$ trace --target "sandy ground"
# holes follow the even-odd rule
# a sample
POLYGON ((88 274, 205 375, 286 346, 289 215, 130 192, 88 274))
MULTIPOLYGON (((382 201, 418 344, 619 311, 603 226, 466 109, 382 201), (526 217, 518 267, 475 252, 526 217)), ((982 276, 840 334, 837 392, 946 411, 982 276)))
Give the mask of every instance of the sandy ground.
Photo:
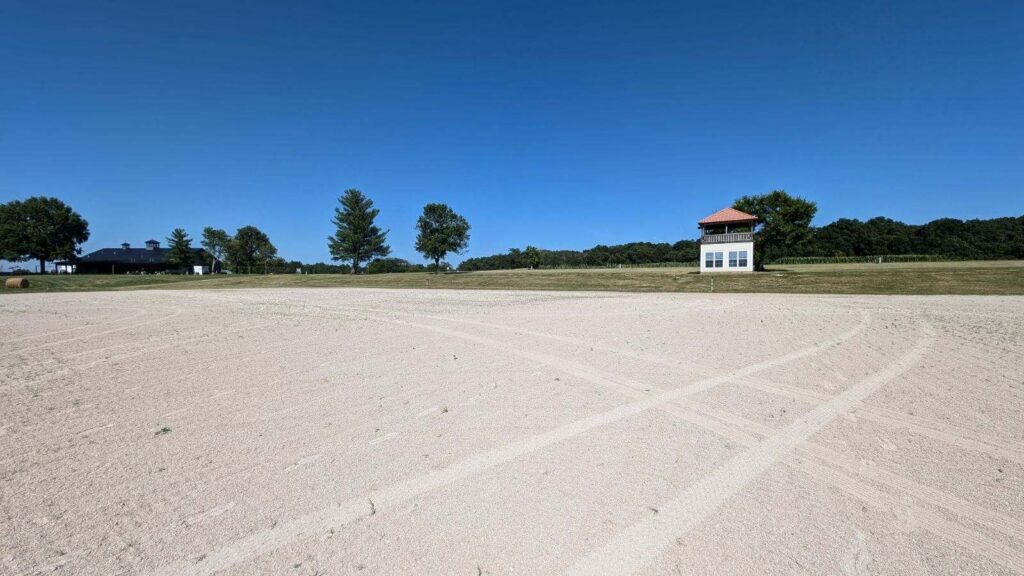
POLYGON ((241 291, 176 291, 35 295, 0 297, 0 574, 121 574, 961 574, 1024 574, 1024 297, 834 297, 745 295, 651 295, 312 289, 241 291))

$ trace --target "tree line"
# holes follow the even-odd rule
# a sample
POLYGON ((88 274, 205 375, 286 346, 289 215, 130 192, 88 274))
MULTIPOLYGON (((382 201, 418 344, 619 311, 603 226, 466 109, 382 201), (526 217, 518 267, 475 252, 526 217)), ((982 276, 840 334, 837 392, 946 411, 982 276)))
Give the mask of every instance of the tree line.
MULTIPOLYGON (((241 227, 232 235, 220 228, 204 227, 200 243, 204 253, 193 247, 193 240, 184 228, 175 228, 166 239, 168 243, 167 262, 174 268, 190 272, 193 265, 202 264, 239 273, 290 273, 301 269, 314 273, 357 273, 364 270, 370 273, 428 271, 438 272, 449 267, 443 260, 447 255, 464 253, 468 245, 470 225, 466 219, 445 204, 431 203, 426 205, 416 223, 417 233, 415 247, 430 263, 425 266, 397 258, 389 258, 390 248, 386 242, 387 231, 374 224, 380 210, 373 207, 373 202, 357 189, 349 189, 341 196, 332 221, 336 230, 326 241, 332 261, 348 263, 343 265, 320 263, 305 265, 297 261, 287 261, 277 255, 277 250, 266 233, 251 225, 241 227)), ((45 272, 47 262, 58 260, 74 260, 81 255, 81 244, 89 239, 88 222, 58 198, 33 197, 25 200, 0 204, 0 260, 15 261, 38 260, 40 272, 45 272)))
MULTIPOLYGON (((410 263, 403 259, 389 257, 391 250, 386 241, 388 232, 375 224, 380 211, 367 196, 357 189, 348 189, 339 199, 332 222, 335 226, 335 233, 327 238, 327 247, 333 261, 348 263, 344 266, 321 263, 306 265, 297 261, 287 261, 277 256, 277 251, 267 235, 254 226, 241 227, 233 236, 220 229, 208 227, 203 230, 201 244, 213 266, 219 263, 237 273, 289 273, 301 270, 310 273, 389 273, 423 271, 439 272, 442 268, 442 261, 448 253, 462 253, 468 245, 470 226, 465 218, 444 204, 436 203, 427 204, 417 222, 416 250, 433 263, 427 266, 410 263)), ((168 239, 169 245, 168 262, 185 269, 191 265, 195 254, 186 232, 178 227, 168 239)))
POLYGON ((883 217, 876 217, 866 221, 844 218, 815 230, 813 250, 808 254, 792 254, 786 256, 872 256, 909 254, 943 256, 959 259, 1024 259, 1024 216, 987 219, 961 220, 950 218, 937 219, 922 225, 911 225, 883 217))
POLYGON ((812 227, 811 222, 818 208, 814 202, 777 190, 764 195, 743 197, 735 202, 734 208, 758 216, 759 220, 755 236, 755 266, 762 270, 765 264, 788 258, 813 257, 856 257, 902 255, 912 255, 960 260, 975 259, 1003 259, 1024 258, 1024 216, 966 220, 942 218, 920 225, 911 225, 883 217, 876 217, 865 221, 843 218, 822 227, 812 227))
POLYGON ((459 266, 459 271, 471 271, 528 268, 591 267, 602 267, 624 265, 667 263, 683 263, 696 262, 699 257, 699 243, 694 240, 681 240, 673 244, 667 243, 636 242, 619 245, 599 245, 583 250, 547 250, 529 246, 523 249, 514 248, 503 254, 465 259, 459 266))
MULTIPOLYGON (((1024 259, 1024 216, 966 220, 943 218, 920 225, 907 224, 880 216, 866 221, 843 218, 822 227, 813 227, 811 223, 817 211, 817 204, 804 198, 793 196, 780 189, 766 194, 741 197, 734 203, 733 208, 759 217, 755 233, 755 265, 762 270, 765 264, 784 259, 804 257, 859 257, 901 255, 954 259, 1024 259)), ((543 250, 529 245, 524 249, 513 248, 507 253, 466 259, 458 268, 465 271, 482 270, 659 264, 676 262, 696 264, 700 253, 698 240, 685 239, 674 243, 636 242, 610 246, 600 245, 584 250, 543 250)))
MULTIPOLYGON (((956 259, 1024 259, 1024 216, 967 220, 943 218, 920 225, 907 224, 880 216, 866 221, 844 218, 818 228, 810 225, 818 209, 814 202, 777 190, 766 194, 741 197, 733 207, 759 217, 755 233, 755 266, 762 270, 765 264, 789 258, 829 258, 910 255, 956 259)), ((208 260, 202 263, 240 273, 291 273, 300 268, 309 273, 384 273, 447 270, 446 255, 463 253, 468 247, 470 224, 446 204, 428 203, 416 223, 415 248, 428 263, 423 265, 392 257, 386 234, 376 223, 380 210, 358 189, 349 189, 339 198, 332 222, 336 232, 326 239, 332 263, 305 264, 280 258, 268 235, 253 225, 243 226, 231 234, 220 228, 205 227, 199 242, 208 260)), ((0 259, 11 261, 37 260, 44 271, 47 262, 76 259, 89 235, 88 222, 58 198, 36 197, 0 204, 0 259)), ((506 269, 695 263, 699 257, 699 240, 683 239, 673 243, 634 242, 620 245, 599 245, 583 250, 548 250, 530 246, 500 254, 465 259, 458 268, 463 271, 506 269)), ((168 261, 187 270, 199 257, 186 230, 177 227, 168 238, 168 261)))

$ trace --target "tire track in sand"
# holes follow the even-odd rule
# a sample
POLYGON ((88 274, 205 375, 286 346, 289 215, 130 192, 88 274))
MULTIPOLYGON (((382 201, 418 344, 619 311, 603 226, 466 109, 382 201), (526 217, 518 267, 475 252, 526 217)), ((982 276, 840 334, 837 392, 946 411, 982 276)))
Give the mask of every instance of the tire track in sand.
POLYGON ((427 320, 435 320, 473 326, 495 329, 517 334, 536 337, 597 350, 609 352, 676 368, 683 364, 702 370, 707 374, 713 374, 718 369, 699 362, 689 360, 684 363, 675 360, 670 363, 660 356, 602 344, 598 344, 574 337, 548 333, 521 327, 510 326, 472 319, 386 309, 349 306, 345 307, 321 305, 314 306, 321 308, 363 313, 394 314, 427 320))
MULTIPOLYGON (((3 344, 10 344, 27 340, 48 337, 68 332, 92 328, 96 328, 131 320, 146 314, 146 308, 126 307, 120 309, 113 307, 94 307, 91 309, 109 309, 119 311, 133 310, 137 313, 127 317, 115 317, 114 319, 101 322, 95 324, 78 326, 43 333, 39 333, 8 340, 3 344)), ((18 351, 3 351, 4 354, 18 351)))
POLYGON ((175 306, 172 313, 168 315, 116 328, 95 333, 88 334, 40 344, 23 348, 17 350, 0 353, 0 358, 23 353, 47 347, 66 343, 87 338, 92 338, 131 329, 137 328, 176 317, 182 314, 185 310, 181 307, 175 306))
MULTIPOLYGON (((803 444, 798 449, 834 467, 866 476, 875 481, 966 518, 987 526, 1010 537, 1017 537, 1024 533, 1024 527, 1014 519, 966 501, 945 492, 920 484, 876 466, 866 470, 857 462, 819 445, 803 444)), ((748 447, 755 446, 761 438, 770 436, 776 431, 771 428, 735 415, 713 409, 703 404, 686 399, 681 399, 660 408, 664 411, 748 447)), ((527 330, 511 329, 517 332, 585 346, 587 344, 576 339, 527 330)), ((806 464, 805 471, 813 467, 812 475, 828 483, 832 469, 806 464)), ((827 401, 830 397, 814 392, 809 393, 796 399, 815 404, 827 401)), ((634 386, 617 385, 620 391, 635 399, 645 394, 634 386)), ((490 328, 500 326, 478 321, 465 322, 490 328)), ((767 387, 760 387, 770 392, 775 391, 767 387)), ((803 462, 798 459, 790 459, 794 462, 803 462)), ((949 537, 951 533, 938 534, 949 537)), ((623 352, 609 348, 608 351, 623 352)), ((867 407, 859 407, 860 412, 867 407)), ((741 382, 754 381, 750 379, 741 382)))
MULTIPOLYGON (((0 383, 0 392, 20 386, 30 385, 35 386, 56 382, 62 377, 75 371, 87 370, 99 365, 120 361, 137 356, 147 354, 181 345, 213 338, 220 338, 226 335, 260 329, 266 327, 275 325, 275 321, 259 321, 242 327, 216 332, 204 331, 195 336, 180 337, 176 335, 159 338, 152 341, 148 341, 142 346, 117 356, 111 356, 99 358, 90 362, 76 365, 59 362, 67 365, 49 372, 45 372, 42 376, 28 383, 22 382, 0 383)), ((132 345, 133 343, 120 343, 78 353, 74 356, 107 351, 132 345)), ((120 377, 134 377, 138 372, 152 369, 146 366, 140 367, 136 366, 119 372, 120 377)))
MULTIPOLYGON (((793 456, 786 458, 787 463, 818 479, 861 498, 865 492, 883 494, 851 478, 833 481, 836 469, 862 476, 987 527, 1012 538, 1019 538, 1024 532, 1024 525, 1014 519, 961 499, 953 495, 919 483, 879 467, 866 468, 858 462, 819 445, 806 443, 798 447, 798 451, 816 459, 817 463, 793 456)), ((686 399, 680 399, 660 409, 747 447, 755 446, 761 438, 771 436, 776 430, 756 422, 686 399)), ((941 520, 924 527, 939 536, 951 539, 970 548, 982 539, 987 544, 972 549, 992 550, 994 559, 1015 558, 1024 565, 1024 556, 1016 555, 1006 547, 959 525, 950 528, 950 521, 941 520)), ((780 385, 776 388, 764 381, 747 379, 739 383, 757 382, 756 388, 767 392, 785 395, 813 404, 828 401, 827 395, 780 385), (785 393, 789 387, 803 393, 785 393)), ((588 346, 586 342, 574 338, 503 326, 475 320, 449 319, 456 322, 501 329, 583 346, 588 346)), ((861 406, 857 411, 863 415, 867 410, 869 419, 892 423, 893 417, 882 416, 887 412, 900 416, 897 412, 882 408, 861 406)), ((938 437, 966 447, 992 452, 989 445, 979 446, 970 440, 960 443, 955 435, 945 431, 938 437)), ((666 364, 666 359, 604 346, 592 347, 666 364)), ((868 503, 873 506, 894 509, 900 505, 891 495, 884 495, 868 503)), ((643 393, 631 386, 620 386, 620 391, 635 399, 643 393)), ((914 507, 913 512, 921 517, 941 517, 932 511, 914 507)), ((909 427, 923 427, 932 422, 911 417, 914 421, 909 427)), ((908 425, 904 420, 899 425, 908 425)))
MULTIPOLYGON (((857 326, 835 337, 803 349, 741 368, 721 376, 699 380, 688 385, 644 398, 478 454, 441 469, 432 470, 427 473, 279 524, 271 529, 259 531, 237 539, 207 554, 200 562, 182 561, 160 567, 150 573, 163 576, 180 574, 207 575, 224 570, 239 563, 283 547, 304 536, 349 524, 383 509, 396 506, 430 491, 467 478, 535 451, 584 434, 599 427, 608 425, 724 383, 812 355, 850 339, 868 327, 871 317, 865 312, 857 326), (367 503, 371 500, 376 504, 374 509, 367 503)), ((380 316, 374 320, 435 332, 497 348, 512 354, 551 366, 598 384, 620 386, 590 368, 578 373, 574 364, 567 366, 564 358, 521 349, 501 341, 431 325, 380 316)))
POLYGON ((898 360, 801 416, 784 429, 767 438, 750 450, 735 457, 686 489, 673 500, 657 506, 660 513, 635 524, 621 532, 601 547, 579 560, 567 573, 574 576, 607 574, 612 575, 631 574, 655 558, 678 538, 692 531, 719 508, 777 462, 784 460, 796 447, 811 437, 828 423, 865 399, 889 382, 916 366, 930 347, 934 338, 931 326, 924 326, 925 336, 898 360))
MULTIPOLYGON (((977 553, 1019 574, 1024 562, 1024 554, 1019 547, 1014 548, 993 540, 956 522, 951 521, 934 510, 919 506, 903 506, 892 497, 843 473, 810 461, 804 460, 799 462, 799 468, 814 476, 828 476, 830 484, 857 498, 867 505, 889 511, 901 508, 907 509, 920 527, 960 545, 972 552, 977 553)), ((790 455, 789 460, 797 460, 794 456, 790 455)))
MULTIPOLYGON (((845 490, 849 482, 833 482, 837 470, 869 479, 890 489, 913 497, 921 501, 944 509, 951 513, 968 519, 1014 539, 1020 539, 1024 534, 1024 523, 937 489, 919 483, 881 467, 864 463, 839 452, 811 442, 805 442, 797 447, 796 452, 785 459, 787 464, 800 469, 816 479, 845 490)), ((709 429, 747 447, 753 447, 764 438, 776 433, 773 428, 698 402, 683 399, 676 402, 692 410, 681 415, 687 421, 709 429)), ((899 509, 904 504, 890 495, 882 499, 878 499, 868 504, 888 510, 899 509)), ((923 526, 928 530, 940 536, 956 540, 958 534, 948 531, 939 531, 923 526)), ((849 491, 854 496, 860 498, 863 492, 849 491)))
MULTIPOLYGON (((880 406, 870 406, 866 405, 858 408, 856 416, 883 424, 908 429, 919 434, 969 450, 988 454, 1024 464, 1024 451, 1016 446, 994 438, 936 420, 903 413, 880 406)), ((764 380, 747 378, 736 382, 745 386, 766 392, 791 398, 802 402, 815 403, 823 401, 827 396, 817 392, 764 380)))
MULTIPOLYGON (((863 405, 856 410, 859 416, 879 423, 906 428, 923 435, 966 449, 1004 458, 1024 464, 1024 450, 1007 442, 933 419, 908 414, 883 407, 863 405)), ((582 339, 472 319, 455 318, 433 315, 402 313, 420 317, 489 328, 590 348, 673 368, 684 366, 701 370, 707 373, 714 373, 714 367, 693 360, 681 361, 654 354, 640 352, 618 347, 592 343, 582 339)), ((812 404, 816 404, 827 400, 830 396, 818 392, 761 379, 746 378, 735 381, 745 386, 812 404)))

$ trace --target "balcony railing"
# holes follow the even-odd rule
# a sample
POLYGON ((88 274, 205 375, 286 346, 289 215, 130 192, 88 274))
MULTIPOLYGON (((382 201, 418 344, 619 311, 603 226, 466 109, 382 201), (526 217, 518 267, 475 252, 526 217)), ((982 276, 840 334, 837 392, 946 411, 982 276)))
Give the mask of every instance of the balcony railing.
POLYGON ((701 237, 701 243, 705 244, 716 243, 745 242, 753 240, 753 232, 740 232, 738 233, 714 234, 706 234, 701 237))

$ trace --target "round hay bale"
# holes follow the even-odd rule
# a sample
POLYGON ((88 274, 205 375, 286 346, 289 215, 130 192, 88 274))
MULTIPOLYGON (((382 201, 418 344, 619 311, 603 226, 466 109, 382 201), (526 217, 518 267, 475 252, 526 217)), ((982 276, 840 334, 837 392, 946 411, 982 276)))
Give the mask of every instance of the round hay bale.
POLYGON ((13 277, 7 279, 5 283, 5 287, 9 289, 14 288, 20 288, 24 289, 29 287, 29 282, 27 278, 19 277, 13 277))

